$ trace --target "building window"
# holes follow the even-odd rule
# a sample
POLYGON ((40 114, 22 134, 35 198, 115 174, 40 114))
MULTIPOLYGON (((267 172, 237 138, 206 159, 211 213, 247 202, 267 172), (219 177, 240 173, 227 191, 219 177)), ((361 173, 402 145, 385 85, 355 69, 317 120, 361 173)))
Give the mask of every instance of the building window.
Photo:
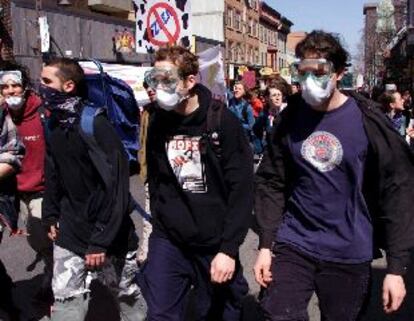
POLYGON ((259 27, 259 38, 260 42, 263 42, 263 27, 261 24, 259 27))
POLYGON ((227 58, 229 61, 233 61, 234 57, 233 56, 233 44, 232 42, 227 40, 227 58))
POLYGON ((266 44, 268 44, 268 29, 264 28, 263 32, 264 30, 264 37, 263 42, 266 44))
POLYGON ((250 0, 251 8, 255 10, 259 9, 257 8, 258 2, 257 0, 250 0))
POLYGON ((234 20, 234 28, 237 30, 241 30, 241 13, 239 11, 235 11, 234 20))
POLYGON ((248 35, 252 35, 252 20, 250 19, 248 19, 248 21, 247 25, 248 29, 247 31, 248 35))
POLYGON ((228 27, 232 28, 233 26, 233 9, 229 7, 228 6, 227 13, 227 19, 226 23, 228 27))

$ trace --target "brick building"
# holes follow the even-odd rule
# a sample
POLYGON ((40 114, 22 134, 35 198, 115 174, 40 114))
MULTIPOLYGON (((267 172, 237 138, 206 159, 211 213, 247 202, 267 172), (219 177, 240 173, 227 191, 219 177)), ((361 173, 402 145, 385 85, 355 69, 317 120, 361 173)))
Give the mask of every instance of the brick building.
POLYGON ((268 5, 264 2, 261 2, 260 11, 260 24, 259 28, 260 52, 260 64, 263 66, 267 66, 271 68, 275 71, 279 70, 278 69, 278 32, 282 27, 282 21, 281 23, 282 16, 280 13, 268 5))
POLYGON ((260 68, 259 53, 259 0, 225 0, 225 11, 224 15, 225 27, 225 46, 226 50, 225 61, 228 68, 232 68, 242 65, 250 66, 252 68, 260 68))
POLYGON ((363 12, 365 16, 364 38, 365 42, 364 58, 365 66, 365 78, 367 84, 371 89, 376 86, 382 86, 384 80, 389 81, 386 69, 385 60, 390 54, 389 50, 389 45, 393 38, 406 26, 407 18, 407 0, 393 0, 394 12, 393 17, 395 26, 395 30, 388 32, 378 32, 377 28, 378 12, 378 3, 368 3, 364 5, 363 12))
POLYGON ((414 0, 405 1, 401 1, 405 7, 401 9, 402 20, 401 25, 403 25, 387 46, 388 52, 385 60, 386 72, 385 77, 387 82, 391 82, 395 83, 399 91, 410 90, 413 95, 414 93, 414 0))

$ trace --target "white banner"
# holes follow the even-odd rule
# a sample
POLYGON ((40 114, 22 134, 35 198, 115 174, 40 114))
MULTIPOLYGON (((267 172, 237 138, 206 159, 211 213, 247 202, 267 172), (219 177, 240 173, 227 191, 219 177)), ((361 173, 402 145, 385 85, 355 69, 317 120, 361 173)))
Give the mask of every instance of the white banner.
POLYGON ((46 53, 49 52, 50 48, 50 38, 49 27, 46 16, 43 16, 38 18, 39 27, 40 33, 41 47, 41 51, 42 53, 46 53))
MULTIPOLYGON (((134 94, 139 106, 143 106, 145 104, 149 102, 148 96, 143 86, 144 79, 144 75, 147 70, 151 69, 151 67, 139 67, 130 65, 110 64, 105 63, 101 63, 105 72, 111 76, 122 80, 126 82, 133 90, 134 94)), ((98 69, 95 63, 88 61, 81 61, 80 64, 84 70, 86 74, 94 73, 98 73, 98 69)))
POLYGON ((173 44, 178 44, 186 47, 190 47, 191 41, 191 9, 190 0, 177 0, 173 1, 161 0, 134 0, 136 7, 136 51, 139 53, 152 53, 160 47, 164 47, 173 44))
POLYGON ((199 58, 200 69, 199 76, 199 82, 201 83, 211 90, 213 97, 222 101, 226 101, 226 86, 224 74, 224 67, 222 55, 220 46, 217 46, 206 50, 198 54, 199 58))

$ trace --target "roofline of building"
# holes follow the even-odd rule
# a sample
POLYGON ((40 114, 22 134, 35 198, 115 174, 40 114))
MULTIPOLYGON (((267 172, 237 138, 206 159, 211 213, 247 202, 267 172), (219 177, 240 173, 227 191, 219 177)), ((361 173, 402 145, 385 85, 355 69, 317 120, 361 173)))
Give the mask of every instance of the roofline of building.
POLYGON ((370 9, 376 8, 374 9, 376 9, 378 5, 377 3, 368 3, 364 4, 363 10, 363 14, 365 15, 367 10, 370 9))
POLYGON ((287 18, 286 17, 282 17, 282 23, 286 24, 290 27, 294 25, 294 23, 287 18))
POLYGON ((260 4, 261 10, 265 11, 275 16, 279 19, 283 18, 282 17, 282 16, 277 10, 273 8, 264 1, 261 1, 260 4))

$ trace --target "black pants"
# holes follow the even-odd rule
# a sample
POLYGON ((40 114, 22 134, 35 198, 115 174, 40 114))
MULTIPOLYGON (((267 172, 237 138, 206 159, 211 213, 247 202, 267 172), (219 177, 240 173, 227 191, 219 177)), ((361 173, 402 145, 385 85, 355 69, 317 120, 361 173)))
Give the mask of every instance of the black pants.
POLYGON ((243 276, 243 271, 237 259, 235 275, 230 281, 221 285, 214 285, 210 279, 210 264, 215 255, 202 254, 181 249, 166 239, 150 236, 148 258, 143 273, 144 281, 141 285, 148 307, 147 320, 152 321, 180 321, 184 320, 185 305, 191 285, 195 286, 194 291, 193 309, 196 315, 194 320, 201 321, 207 320, 222 321, 241 321, 242 300, 248 292, 248 285, 243 276))
POLYGON ((367 294, 371 271, 370 263, 356 264, 343 264, 321 261, 307 255, 288 245, 278 244, 274 251, 275 255, 272 260, 272 273, 273 281, 264 291, 261 306, 264 312, 266 320, 303 321, 308 320, 307 307, 313 293, 315 291, 318 297, 322 320, 327 321, 354 321, 358 316, 367 294))

